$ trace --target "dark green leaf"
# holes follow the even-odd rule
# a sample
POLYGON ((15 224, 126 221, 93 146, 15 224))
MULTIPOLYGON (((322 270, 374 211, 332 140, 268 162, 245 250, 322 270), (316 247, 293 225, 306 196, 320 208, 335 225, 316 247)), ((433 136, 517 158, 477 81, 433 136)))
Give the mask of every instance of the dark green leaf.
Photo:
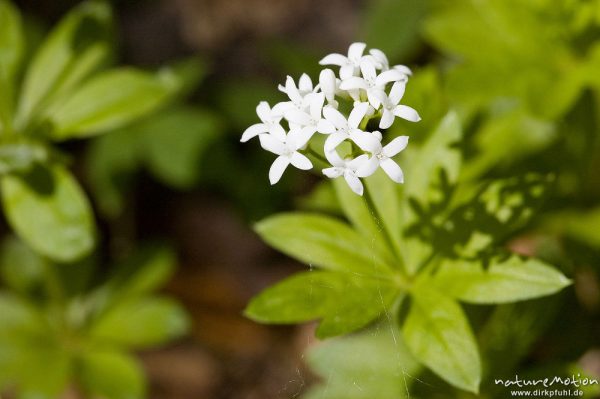
POLYGON ((481 376, 481 364, 476 342, 466 317, 461 308, 455 301, 444 295, 420 285, 413 290, 411 307, 402 329, 407 346, 417 359, 442 378, 451 384, 459 388, 476 393, 478 392, 481 376))
POLYGON ((36 254, 21 241, 13 237, 8 237, 2 243, 0 247, 0 269, 3 281, 10 288, 18 292, 27 293, 41 284, 44 278, 45 264, 46 261, 36 254))
POLYGON ((36 251, 55 260, 64 262, 73 261, 86 255, 93 249, 95 242, 95 230, 92 210, 82 190, 71 174, 61 166, 55 165, 49 168, 37 167, 25 176, 4 176, 1 181, 2 195, 2 201, 7 218, 18 235, 36 251))

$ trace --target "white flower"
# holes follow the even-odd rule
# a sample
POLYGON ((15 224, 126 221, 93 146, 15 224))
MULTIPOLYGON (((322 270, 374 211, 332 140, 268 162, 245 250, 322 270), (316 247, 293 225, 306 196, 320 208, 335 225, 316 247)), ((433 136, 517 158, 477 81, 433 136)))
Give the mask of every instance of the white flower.
POLYGON ((310 137, 304 134, 302 130, 295 129, 290 131, 282 140, 272 135, 261 135, 260 138, 262 147, 278 156, 273 163, 269 171, 269 180, 272 185, 277 183, 280 179, 287 167, 291 164, 297 168, 303 170, 307 170, 311 169, 313 165, 309 159, 298 151, 306 145, 310 137))
POLYGON ((334 73, 331 69, 325 69, 320 73, 319 80, 319 87, 322 93, 324 94, 328 104, 336 108, 338 107, 338 103, 335 99, 335 96, 339 89, 339 81, 336 77, 334 73))
POLYGON ((377 69, 384 71, 388 70, 389 68, 389 62, 387 57, 381 50, 377 49, 371 49, 369 52, 370 56, 373 57, 375 64, 377 69))
POLYGON ((302 74, 299 80, 298 87, 291 76, 287 76, 285 86, 281 85, 277 86, 279 90, 287 95, 291 101, 286 103, 281 103, 286 106, 286 109, 293 108, 303 110, 307 108, 307 104, 306 97, 310 94, 314 92, 312 80, 310 78, 307 74, 302 74))
POLYGON ((408 143, 408 136, 399 136, 383 147, 381 143, 382 136, 380 132, 376 131, 370 134, 369 133, 359 136, 353 137, 353 139, 360 148, 372 154, 368 161, 362 164, 356 173, 358 177, 366 177, 372 175, 380 166, 388 176, 394 181, 398 183, 404 183, 404 177, 403 172, 400 167, 392 158, 405 149, 408 143))
POLYGON ((323 115, 325 120, 321 125, 321 132, 329 135, 324 145, 325 153, 333 150, 342 142, 347 139, 351 139, 352 135, 360 132, 359 125, 370 107, 369 103, 356 103, 347 120, 342 113, 332 107, 327 106, 323 110, 323 115))
POLYGON ((322 119, 322 111, 324 104, 325 98, 323 93, 311 93, 306 96, 305 100, 308 106, 308 111, 291 108, 285 111, 284 117, 292 124, 302 129, 309 138, 316 132, 320 130, 321 126, 320 123, 322 119))
POLYGON ((245 142, 258 135, 269 133, 270 134, 280 138, 285 137, 285 131, 280 124, 282 117, 282 112, 285 107, 282 103, 276 104, 272 109, 266 101, 261 101, 256 109, 257 114, 262 123, 258 123, 250 126, 244 132, 241 139, 241 142, 245 142))
POLYGON ((364 163, 368 161, 368 156, 365 154, 361 155, 354 159, 342 159, 336 151, 325 152, 327 160, 331 163, 332 167, 324 169, 322 171, 324 175, 330 178, 336 178, 343 176, 352 191, 359 195, 363 195, 364 187, 357 175, 357 171, 364 163))
POLYGON ((358 75, 361 62, 363 58, 363 53, 366 47, 365 43, 356 42, 350 45, 348 51, 348 55, 346 56, 336 53, 328 55, 319 62, 322 65, 335 65, 340 66, 340 77, 342 80, 354 76, 358 75))
POLYGON ((389 96, 382 92, 376 93, 383 106, 382 116, 380 121, 379 128, 386 129, 392 125, 396 116, 412 122, 417 122, 422 120, 416 110, 411 107, 404 105, 398 105, 403 96, 405 91, 406 83, 405 81, 399 81, 393 85, 389 96))
POLYGON ((361 63, 360 68, 363 77, 358 77, 356 76, 345 79, 340 84, 340 88, 344 90, 356 90, 358 89, 366 91, 368 102, 376 109, 378 109, 381 103, 380 98, 385 95, 384 90, 387 83, 400 81, 406 79, 406 75, 395 69, 384 71, 379 74, 378 75, 373 60, 365 58, 361 63))

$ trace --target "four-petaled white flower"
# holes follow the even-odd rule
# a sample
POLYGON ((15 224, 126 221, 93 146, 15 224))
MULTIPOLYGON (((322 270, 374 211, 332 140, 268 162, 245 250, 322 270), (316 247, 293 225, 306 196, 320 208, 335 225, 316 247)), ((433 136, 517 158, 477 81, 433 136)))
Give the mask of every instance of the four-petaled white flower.
POLYGON ((384 89, 387 83, 402 81, 406 80, 406 75, 395 69, 387 70, 378 74, 372 59, 364 58, 360 65, 360 69, 362 73, 362 77, 353 76, 343 80, 340 84, 340 88, 344 90, 362 90, 366 91, 368 101, 374 108, 378 109, 381 103, 380 98, 385 94, 384 89))
POLYGON ((283 140, 271 135, 262 135, 259 137, 263 148, 277 155, 278 156, 273 163, 269 171, 269 180, 272 185, 277 183, 280 179, 287 167, 291 164, 297 168, 303 170, 309 170, 313 166, 310 160, 303 154, 298 151, 306 145, 310 137, 304 134, 302 130, 296 129, 290 131, 283 140))
POLYGON ((324 57, 319 63, 322 65, 335 65, 340 66, 340 78, 343 80, 349 78, 349 77, 358 75, 361 62, 363 59, 363 53, 367 44, 358 42, 350 45, 347 56, 335 53, 324 57))
POLYGON ((404 105, 398 105, 405 92, 406 82, 402 81, 398 81, 392 87, 389 96, 383 92, 377 93, 383 107, 382 116, 380 121, 379 128, 386 129, 390 127, 393 123, 394 119, 396 116, 412 122, 419 122, 421 119, 417 111, 411 107, 404 105))
POLYGON ((268 133, 280 137, 285 137, 285 131, 280 122, 283 117, 282 113, 284 108, 281 104, 282 103, 276 104, 272 109, 266 101, 261 101, 256 109, 257 114, 262 123, 259 123, 252 125, 245 130, 240 141, 245 142, 258 135, 268 133))
POLYGON ((398 183, 404 183, 404 177, 403 172, 400 167, 392 158, 405 149, 408 143, 409 136, 399 136, 383 147, 381 142, 382 136, 378 130, 372 133, 365 133, 354 138, 357 145, 362 149, 371 153, 369 160, 363 163, 357 171, 357 177, 367 177, 372 175, 380 166, 388 176, 394 181, 398 183))
POLYGON ((347 120, 342 113, 332 107, 328 106, 323 109, 324 120, 321 124, 321 132, 325 134, 329 134, 324 146, 325 153, 334 150, 343 140, 351 139, 352 135, 361 132, 359 126, 367 112, 368 108, 370 107, 368 103, 359 103, 361 104, 355 105, 347 120))
POLYGON ((373 48, 365 55, 366 44, 354 43, 349 47, 347 56, 332 54, 322 59, 320 63, 324 65, 339 65, 339 76, 331 69, 326 68, 320 72, 318 82, 315 86, 309 76, 303 73, 297 82, 289 75, 284 85, 279 85, 279 89, 289 97, 289 101, 280 102, 271 108, 267 102, 261 102, 256 110, 261 122, 251 126, 244 131, 241 141, 245 142, 258 135, 262 148, 277 155, 269 171, 270 184, 276 184, 290 164, 300 169, 307 170, 313 167, 307 153, 317 159, 324 154, 326 159, 320 158, 324 163, 332 166, 323 168, 323 174, 330 178, 343 177, 353 191, 362 196, 364 188, 360 179, 372 175, 380 166, 393 181, 400 183, 404 180, 402 170, 392 158, 407 146, 408 136, 398 137, 384 146, 381 133, 367 131, 370 119, 379 119, 379 129, 388 129, 393 123, 396 116, 415 122, 421 119, 416 110, 400 103, 408 80, 412 73, 408 67, 401 65, 390 66, 388 59, 382 51, 373 48), (316 132, 328 136, 319 138, 316 132))
POLYGON ((328 168, 322 170, 323 174, 328 177, 334 179, 343 176, 352 191, 359 195, 363 195, 364 188, 362 183, 357 175, 357 170, 366 162, 368 162, 368 156, 365 154, 359 156, 353 159, 342 159, 337 152, 334 150, 325 153, 327 160, 331 163, 332 167, 328 168))

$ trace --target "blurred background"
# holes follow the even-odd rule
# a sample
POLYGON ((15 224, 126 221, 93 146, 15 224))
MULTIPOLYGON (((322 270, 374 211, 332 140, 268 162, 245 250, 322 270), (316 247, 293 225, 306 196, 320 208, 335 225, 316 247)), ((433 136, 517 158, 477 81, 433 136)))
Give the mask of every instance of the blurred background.
MULTIPOLYGON (((514 175, 526 170, 558 173, 558 191, 546 209, 549 216, 510 242, 517 252, 547 256, 575 279, 575 285, 536 327, 523 324, 520 331, 533 331, 516 364, 548 364, 558 360, 585 367, 588 372, 600 376, 600 291, 598 282, 600 243, 600 102, 600 1, 536 1, 328 0, 112 0, 115 17, 116 63, 152 70, 177 60, 196 55, 202 67, 202 77, 182 94, 177 104, 156 112, 166 116, 159 121, 149 119, 90 140, 61 143, 59 148, 73 155, 72 169, 91 199, 100 232, 96 260, 103 265, 126 259, 143 247, 165 246, 175 258, 176 268, 160 292, 180 302, 188 315, 189 333, 160 348, 136 351, 148 378, 148 398, 267 399, 299 397, 320 378, 305 364, 305 351, 314 344, 313 326, 277 327, 260 325, 245 318, 242 312, 250 298, 268 286, 305 267, 272 250, 253 233, 251 224, 277 211, 303 208, 336 212, 328 192, 314 175, 289 171, 278 185, 270 187, 266 173, 274 157, 252 144, 241 145, 238 140, 246 127, 257 122, 255 108, 260 100, 284 100, 276 88, 289 74, 297 79, 304 72, 317 79, 320 58, 331 52, 345 53, 350 42, 361 40, 386 52, 391 62, 406 64, 414 70, 414 89, 405 102, 419 110, 424 119, 420 125, 400 124, 399 130, 425 136, 450 106, 459 110, 470 137, 464 152, 470 157, 468 172, 473 177, 514 175)), ((20 0, 14 2, 39 38, 79 2, 63 0, 20 0)), ((105 280, 114 268, 108 266, 97 269, 92 280, 105 280)), ((80 398, 74 387, 61 397, 80 398)), ((2 234, 8 236, 11 229, 3 221, 2 234)), ((531 315, 545 312, 531 304, 531 315)))

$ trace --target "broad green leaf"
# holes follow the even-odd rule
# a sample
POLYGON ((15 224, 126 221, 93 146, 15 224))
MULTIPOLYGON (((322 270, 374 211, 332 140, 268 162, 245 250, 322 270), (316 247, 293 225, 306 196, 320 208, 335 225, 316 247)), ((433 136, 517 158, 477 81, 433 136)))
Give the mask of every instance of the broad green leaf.
POLYGON ((36 113, 52 103, 53 99, 59 100, 62 96, 73 89, 106 62, 110 52, 111 21, 112 17, 108 5, 100 1, 88 1, 82 3, 67 15, 61 22, 49 35, 37 52, 26 74, 19 106, 18 116, 19 122, 23 125, 36 113))
MULTIPOLYGON (((336 196, 336 191, 331 181, 323 181, 316 184, 312 190, 307 194, 295 200, 295 203, 300 210, 308 212, 320 212, 340 216, 344 215, 339 202, 336 196)), ((334 180, 335 183, 338 180, 334 180)))
POLYGON ((113 351, 96 351, 88 353, 84 353, 81 358, 79 368, 79 382, 83 390, 91 397, 103 397, 113 399, 141 399, 145 397, 146 386, 143 370, 136 360, 124 353, 113 351))
POLYGON ((347 183, 342 179, 335 179, 332 183, 335 189, 337 200, 341 206, 345 215, 349 220, 357 231, 363 235, 367 242, 379 251, 391 265, 394 265, 394 260, 393 249, 386 239, 382 224, 377 214, 370 210, 364 196, 359 196, 352 192, 347 183))
POLYGON ((438 271, 432 278, 432 282, 442 290, 447 295, 469 303, 486 304, 505 303, 535 298, 552 294, 571 284, 570 280, 557 270, 541 261, 536 259, 530 259, 524 260, 514 255, 507 259, 497 258, 492 260, 485 268, 480 261, 450 260, 443 261, 438 271))
MULTIPOLYGON (((458 179, 462 158, 460 151, 457 147, 463 137, 458 117, 455 113, 451 112, 446 115, 437 128, 419 150, 417 154, 411 161, 406 174, 404 189, 404 195, 406 202, 403 216, 405 229, 409 229, 413 226, 423 224, 424 220, 415 207, 438 203, 443 204, 449 201, 450 188, 458 179)), ((405 230, 405 246, 402 253, 404 257, 407 271, 411 274, 415 273, 422 265, 423 261, 433 252, 431 246, 422 239, 411 234, 409 230, 405 230)))
POLYGON ((255 230, 269 245, 302 262, 327 269, 368 276, 389 275, 389 268, 385 263, 381 253, 361 236, 347 225, 331 217, 305 213, 285 213, 270 217, 256 224, 255 230))
POLYGON ((33 333, 45 331, 46 327, 36 309, 20 298, 10 293, 0 291, 0 340, 4 340, 8 336, 12 335, 20 336, 33 333))
POLYGON ((160 73, 152 74, 128 68, 120 68, 99 74, 87 82, 76 91, 63 103, 53 110, 49 116, 54 129, 51 136, 58 141, 73 137, 86 137, 105 132, 130 123, 136 119, 149 113, 161 105, 171 97, 177 89, 177 82, 170 76, 165 76, 160 73))
POLYGON ((28 293, 43 282, 44 278, 45 264, 46 261, 36 254, 21 241, 13 237, 9 237, 4 240, 0 246, 0 270, 3 282, 9 287, 17 292, 28 293))
POLYGON ((365 40, 370 46, 381 49, 389 57, 392 62, 406 58, 415 52, 421 44, 419 34, 420 28, 428 8, 429 0, 373 0, 368 2, 363 28, 365 40))
POLYGON ((185 333, 189 327, 189 320, 182 307, 172 300, 165 298, 143 298, 123 302, 115 306, 102 316, 90 329, 90 337, 98 343, 114 344, 126 347, 139 348, 144 348, 162 344, 185 333))
POLYGON ((268 288, 252 299, 245 311, 245 315, 258 322, 282 324, 296 323, 319 319, 321 323, 317 331, 317 337, 324 338, 348 333, 363 327, 388 310, 394 300, 399 294, 399 289, 389 281, 379 280, 342 273, 338 273, 327 271, 312 271, 295 275, 273 286, 268 288))
POLYGON ((402 329, 404 338, 407 346, 416 358, 435 373, 454 386, 474 393, 478 392, 481 376, 481 364, 476 342, 467 319, 458 303, 444 295, 420 285, 413 290, 411 307, 402 329))
POLYGON ((399 399, 413 396, 408 394, 409 386, 413 383, 420 368, 419 364, 411 356, 402 339, 400 331, 393 325, 383 323, 357 335, 342 337, 323 342, 309 349, 307 357, 310 368, 321 377, 322 381, 309 389, 301 398, 305 399, 399 399))
POLYGON ((196 183, 200 172, 200 161, 207 148, 221 132, 220 121, 215 114, 208 111, 186 107, 179 107, 167 111, 144 122, 138 129, 142 132, 141 143, 143 153, 142 156, 149 170, 160 180, 172 186, 179 188, 190 188, 196 183))
POLYGON ((4 176, 0 182, 3 206, 8 220, 15 231, 22 239, 36 251, 43 255, 58 261, 73 261, 86 255, 93 249, 95 242, 95 230, 92 210, 82 190, 72 175, 63 166, 55 165, 48 168, 39 166, 26 175, 21 176, 15 175, 4 176))
POLYGON ((64 392, 67 388, 72 373, 73 367, 72 360, 68 352, 66 351, 55 342, 51 344, 44 342, 37 342, 32 340, 28 343, 23 343, 20 349, 21 353, 15 365, 16 379, 16 383, 19 388, 19 399, 54 399, 64 392))

